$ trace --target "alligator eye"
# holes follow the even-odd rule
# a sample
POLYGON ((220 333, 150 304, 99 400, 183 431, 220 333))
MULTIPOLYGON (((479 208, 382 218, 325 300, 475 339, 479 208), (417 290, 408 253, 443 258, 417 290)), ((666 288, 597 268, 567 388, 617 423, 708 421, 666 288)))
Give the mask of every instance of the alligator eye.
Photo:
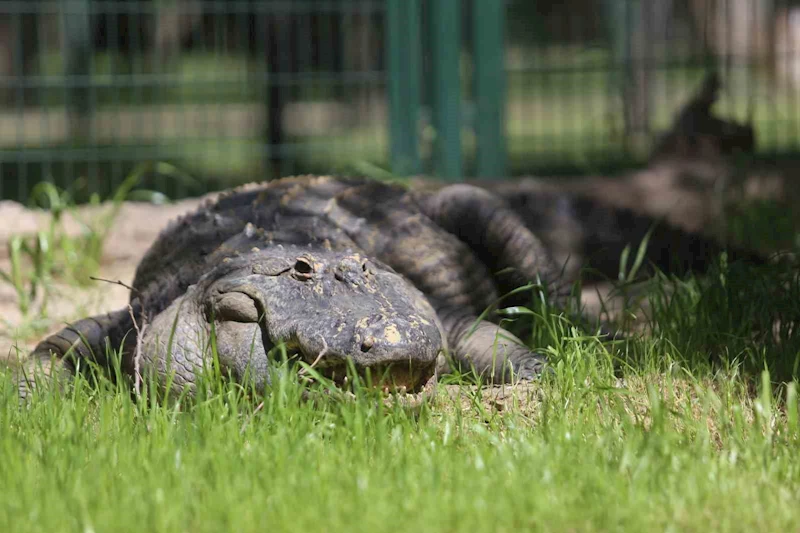
POLYGON ((310 279, 314 271, 313 265, 305 258, 298 258, 295 263, 293 269, 295 275, 300 279, 310 279))

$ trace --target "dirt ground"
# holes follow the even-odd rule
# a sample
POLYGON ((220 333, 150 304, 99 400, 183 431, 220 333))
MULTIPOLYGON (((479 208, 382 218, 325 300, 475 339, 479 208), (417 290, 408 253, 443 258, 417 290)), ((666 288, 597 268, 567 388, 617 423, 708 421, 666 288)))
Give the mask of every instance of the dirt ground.
MULTIPOLYGON (((110 231, 104 249, 99 277, 131 284, 137 264, 161 229, 180 214, 192 210, 200 203, 202 199, 190 199, 168 205, 156 205, 132 202, 124 204, 110 231)), ((87 315, 110 311, 124 307, 128 300, 128 290, 123 286, 96 281, 87 288, 77 288, 62 284, 57 285, 57 296, 48 304, 50 325, 48 333, 58 330, 64 323, 87 315)), ((10 266, 6 244, 12 235, 33 233, 47 226, 50 214, 39 210, 31 210, 15 202, 3 201, 0 205, 0 269, 8 271, 10 266)), ((24 320, 19 308, 17 296, 13 288, 8 283, 0 283, 0 357, 16 356, 16 348, 25 353, 32 349, 39 338, 16 338, 20 332, 19 326, 24 320)), ((64 224, 69 234, 78 234, 82 229, 74 219, 68 217, 64 224)), ((81 217, 97 214, 97 208, 85 208, 78 210, 81 217)))

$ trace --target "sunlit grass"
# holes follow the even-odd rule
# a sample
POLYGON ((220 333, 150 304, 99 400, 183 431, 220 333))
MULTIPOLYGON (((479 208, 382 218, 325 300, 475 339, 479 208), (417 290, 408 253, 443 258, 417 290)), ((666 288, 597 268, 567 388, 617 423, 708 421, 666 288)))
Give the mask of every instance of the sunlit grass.
POLYGON ((792 302, 800 301, 796 274, 779 266, 761 270, 723 263, 703 279, 660 279, 650 291, 652 332, 619 349, 582 334, 556 315, 541 314, 527 341, 548 351, 556 373, 529 387, 477 389, 466 384, 442 386, 433 397, 414 406, 382 401, 364 390, 347 399, 302 399, 303 387, 295 371, 284 373, 264 397, 250 395, 247 389, 211 378, 199 399, 178 406, 133 400, 126 384, 90 387, 82 378, 65 395, 46 390, 21 409, 10 376, 0 379, 0 527, 4 531, 242 531, 271 530, 383 531, 400 527, 414 531, 469 530, 676 530, 773 531, 793 528, 800 516, 795 502, 800 495, 800 456, 796 376, 797 333, 787 325, 799 316, 792 302), (773 321, 785 324, 772 333, 773 321))

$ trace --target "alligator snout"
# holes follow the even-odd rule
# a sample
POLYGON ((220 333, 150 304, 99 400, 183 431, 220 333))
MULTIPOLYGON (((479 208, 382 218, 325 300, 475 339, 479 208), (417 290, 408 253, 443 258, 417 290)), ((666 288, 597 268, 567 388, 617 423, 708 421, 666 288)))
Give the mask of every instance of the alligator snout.
MULTIPOLYGON (((442 347, 438 329, 422 317, 412 316, 408 318, 381 314, 372 314, 356 320, 351 336, 339 336, 326 342, 322 350, 317 353, 305 353, 305 359, 315 361, 315 367, 326 377, 340 384, 344 382, 349 368, 355 371, 374 386, 391 387, 399 389, 416 390, 427 382, 433 374, 442 347)), ((315 342, 312 346, 303 346, 303 352, 314 352, 317 347, 315 342)))

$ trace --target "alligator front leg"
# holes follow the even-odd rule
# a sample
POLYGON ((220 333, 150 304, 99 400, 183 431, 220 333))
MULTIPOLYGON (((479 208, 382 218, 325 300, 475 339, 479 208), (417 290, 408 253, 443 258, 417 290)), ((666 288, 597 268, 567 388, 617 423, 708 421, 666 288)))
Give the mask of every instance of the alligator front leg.
POLYGON ((451 307, 438 310, 440 320, 447 334, 450 354, 449 363, 457 368, 446 368, 443 373, 457 369, 463 373, 473 372, 478 376, 491 383, 511 383, 516 380, 530 380, 538 378, 546 366, 546 356, 531 351, 519 338, 492 322, 481 320, 460 308, 451 307))
POLYGON ((123 341, 135 343, 136 337, 131 316, 127 308, 110 313, 85 318, 65 328, 41 341, 22 363, 18 377, 19 397, 24 400, 29 397, 34 388, 46 382, 70 382, 78 368, 94 364, 104 368, 109 368, 109 361, 107 355, 107 346, 113 349, 119 349, 119 343, 123 341))

